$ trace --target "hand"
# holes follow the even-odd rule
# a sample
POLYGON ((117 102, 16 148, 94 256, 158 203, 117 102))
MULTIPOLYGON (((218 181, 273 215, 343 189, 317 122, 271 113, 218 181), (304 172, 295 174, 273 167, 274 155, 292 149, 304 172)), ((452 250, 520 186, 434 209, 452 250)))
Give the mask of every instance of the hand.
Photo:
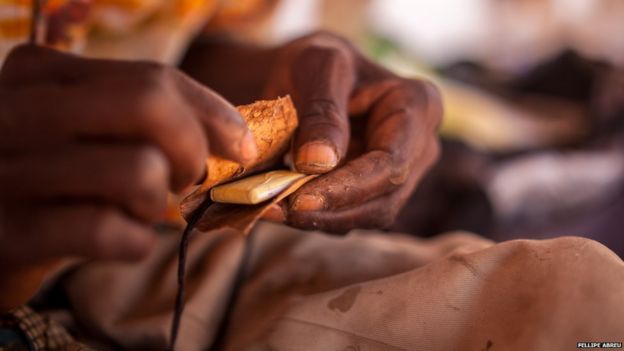
POLYGON ((168 190, 178 190, 199 180, 205 170, 205 162, 209 150, 222 157, 244 163, 256 157, 255 143, 242 118, 235 109, 219 96, 176 70, 152 63, 85 59, 43 48, 24 46, 11 53, 0 73, 0 263, 3 268, 43 265, 63 256, 127 260, 140 258, 148 252, 154 239, 151 225, 164 211, 168 190))
POLYGON ((403 205, 425 172, 438 156, 436 130, 442 115, 441 101, 436 88, 428 82, 401 78, 369 61, 345 40, 327 33, 320 33, 301 38, 278 49, 265 91, 267 98, 290 93, 297 107, 300 123, 293 145, 294 166, 303 173, 325 174, 307 184, 291 196, 286 211, 287 223, 297 227, 335 232, 344 232, 354 228, 377 228, 390 226, 403 205))

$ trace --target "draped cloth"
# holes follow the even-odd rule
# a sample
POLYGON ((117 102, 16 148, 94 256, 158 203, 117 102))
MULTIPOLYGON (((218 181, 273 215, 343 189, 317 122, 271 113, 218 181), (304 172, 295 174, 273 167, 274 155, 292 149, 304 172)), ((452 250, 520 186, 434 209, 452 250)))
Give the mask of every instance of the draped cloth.
MULTIPOLYGON (((226 350, 565 350, 576 349, 577 342, 600 341, 624 342, 624 264, 619 257, 597 242, 577 237, 565 237, 546 241, 520 240, 497 244, 470 233, 449 233, 425 240, 402 235, 367 231, 354 231, 345 237, 302 231, 274 224, 262 223, 255 228, 249 264, 224 336, 226 350)), ((175 280, 178 235, 163 235, 156 250, 148 259, 138 264, 94 262, 80 267, 63 283, 79 325, 117 348, 151 350, 164 349, 168 336, 176 287, 175 280)), ((233 231, 222 230, 209 233, 194 232, 190 245, 188 265, 187 300, 177 344, 177 350, 204 350, 211 344, 221 321, 243 247, 243 238, 233 231)))

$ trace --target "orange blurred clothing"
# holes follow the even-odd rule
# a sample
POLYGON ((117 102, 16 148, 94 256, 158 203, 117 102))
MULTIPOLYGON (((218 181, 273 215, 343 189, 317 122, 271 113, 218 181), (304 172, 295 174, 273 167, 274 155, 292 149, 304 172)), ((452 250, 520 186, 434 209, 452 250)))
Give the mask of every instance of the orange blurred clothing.
MULTIPOLYGON (((42 29, 39 34, 40 42, 59 49, 82 53, 88 56, 124 59, 146 59, 169 63, 175 63, 192 38, 209 22, 217 23, 222 27, 228 26, 226 22, 235 24, 238 19, 245 18, 266 8, 266 4, 276 2, 264 0, 41 0, 44 5, 42 29)), ((31 6, 33 0, 0 0, 0 64, 12 48, 27 41, 29 35, 31 6)))

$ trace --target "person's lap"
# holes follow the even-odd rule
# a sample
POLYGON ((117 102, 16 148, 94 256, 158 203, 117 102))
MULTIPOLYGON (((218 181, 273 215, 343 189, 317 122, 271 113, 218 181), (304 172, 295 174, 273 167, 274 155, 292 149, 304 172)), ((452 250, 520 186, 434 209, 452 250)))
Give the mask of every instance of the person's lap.
MULTIPOLYGON (((300 231, 264 222, 256 228, 248 270, 230 318, 225 344, 227 350, 407 350, 572 349, 581 341, 617 341, 623 334, 621 293, 624 289, 624 263, 604 246, 585 238, 563 238, 545 241, 513 241, 497 244, 468 233, 444 234, 429 240, 420 240, 405 236, 366 231, 355 231, 345 237, 300 231)), ((114 263, 90 263, 78 270, 63 283, 79 323, 127 348, 136 349, 164 348, 168 334, 175 290, 177 235, 164 235, 158 249, 147 261, 137 265, 114 263)), ((222 319, 243 245, 242 238, 231 232, 195 235, 191 244, 186 307, 178 340, 179 350, 201 350, 210 344, 222 319)))

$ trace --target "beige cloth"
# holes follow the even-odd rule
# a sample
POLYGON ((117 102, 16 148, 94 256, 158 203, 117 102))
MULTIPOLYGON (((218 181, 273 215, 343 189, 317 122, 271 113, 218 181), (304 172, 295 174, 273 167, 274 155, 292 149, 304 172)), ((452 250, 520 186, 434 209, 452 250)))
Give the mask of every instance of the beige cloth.
MULTIPOLYGON (((445 234, 430 240, 421 240, 401 235, 356 231, 343 237, 301 231, 262 222, 257 228, 250 267, 227 332, 227 350, 505 350, 572 350, 582 341, 624 341, 624 263, 607 248, 591 240, 570 237, 544 241, 523 240, 496 244, 468 233, 445 234)), ((164 350, 169 331, 175 288, 177 235, 162 236, 158 250, 146 261, 135 265, 115 263, 92 263, 78 270, 65 284, 79 321, 93 332, 114 340, 127 349, 164 350)), ((177 345, 180 351, 205 349, 214 337, 215 328, 223 316, 224 303, 242 247, 242 238, 232 232, 223 231, 218 233, 195 233, 190 246, 188 297, 177 345)))

